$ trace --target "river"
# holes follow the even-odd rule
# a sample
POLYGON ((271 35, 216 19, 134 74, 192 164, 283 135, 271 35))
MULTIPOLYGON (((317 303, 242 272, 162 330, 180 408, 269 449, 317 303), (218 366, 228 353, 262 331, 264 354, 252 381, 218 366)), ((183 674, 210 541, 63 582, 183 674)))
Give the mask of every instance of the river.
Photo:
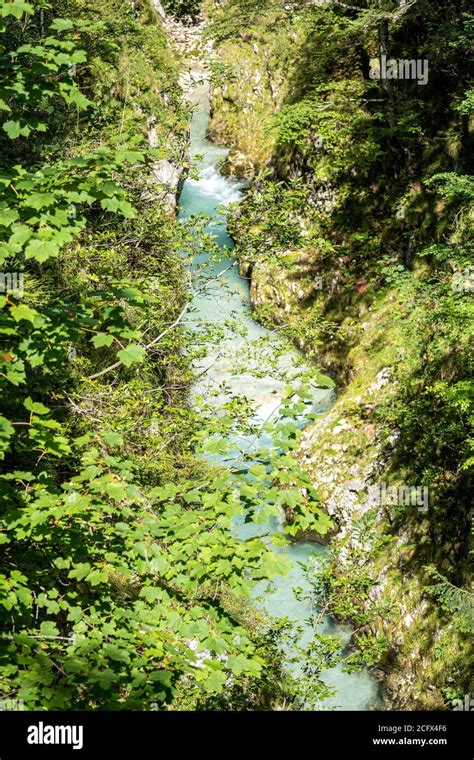
MULTIPOLYGON (((233 394, 242 394, 251 402, 253 422, 263 421, 277 414, 287 380, 305 369, 304 357, 290 344, 274 333, 264 328, 253 319, 249 296, 249 284, 239 273, 232 255, 233 242, 226 229, 225 207, 241 197, 243 184, 226 178, 218 170, 227 150, 205 139, 210 116, 208 86, 195 71, 192 98, 195 105, 191 126, 191 154, 199 170, 199 177, 189 177, 184 183, 179 202, 180 218, 184 220, 192 215, 206 214, 210 220, 207 227, 226 254, 218 261, 208 253, 197 256, 193 266, 200 268, 198 280, 206 286, 197 288, 194 296, 191 328, 196 335, 209 329, 209 324, 219 330, 219 341, 209 342, 204 355, 194 362, 197 379, 193 389, 193 397, 212 397, 218 414, 220 405, 233 394)), ((286 617, 301 629, 299 645, 304 647, 312 636, 310 600, 308 594, 296 591, 310 592, 309 583, 304 567, 308 563, 317 563, 328 549, 315 543, 299 541, 275 550, 288 556, 294 564, 290 573, 269 584, 259 584, 255 589, 256 604, 261 604, 269 615, 276 618, 286 617)), ((379 694, 376 679, 366 670, 347 675, 339 666, 323 672, 322 680, 336 693, 321 702, 322 710, 369 710, 379 707, 379 694)), ((272 534, 282 529, 282 521, 273 518, 266 526, 238 523, 234 528, 241 537, 265 533, 270 541, 272 534)), ((331 389, 314 387, 311 402, 311 412, 322 412, 332 404, 334 394, 331 389)), ((351 628, 325 615, 317 632, 337 634, 349 639, 351 628)), ((229 461, 242 448, 236 439, 229 443, 229 461)), ((304 662, 291 662, 291 670, 296 677, 304 662)), ((300 425, 308 421, 301 417, 300 425)), ((290 660, 289 652, 282 654, 290 660)))

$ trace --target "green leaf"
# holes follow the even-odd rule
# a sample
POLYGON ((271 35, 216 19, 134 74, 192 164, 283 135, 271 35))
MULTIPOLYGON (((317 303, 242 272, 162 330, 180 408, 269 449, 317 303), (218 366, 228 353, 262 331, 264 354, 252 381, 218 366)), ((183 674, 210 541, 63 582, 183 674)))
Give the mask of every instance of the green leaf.
POLYGON ((22 246, 32 237, 33 231, 29 226, 21 224, 12 226, 12 234, 8 241, 9 245, 14 246, 22 246))
POLYGON ((43 208, 52 206, 56 200, 54 195, 51 193, 31 193, 27 198, 25 202, 27 206, 35 209, 36 210, 40 210, 43 208))
POLYGON ((74 24, 72 20, 68 19, 59 18, 55 18, 49 28, 55 31, 62 31, 69 30, 74 28, 74 24))
POLYGON ((332 526, 333 528, 333 524, 329 515, 323 512, 319 512, 318 517, 314 525, 317 532, 322 535, 325 535, 332 526))
POLYGON ((102 435, 102 437, 105 443, 110 446, 118 446, 122 447, 124 445, 124 441, 123 437, 119 434, 115 432, 111 431, 102 435))
POLYGON ((106 198, 101 200, 100 204, 103 209, 113 212, 120 212, 124 217, 129 218, 133 218, 135 215, 135 211, 133 207, 129 202, 114 197, 110 198, 106 198))
POLYGON ((104 655, 115 661, 123 663, 128 663, 130 660, 130 655, 125 649, 121 648, 113 644, 109 643, 104 645, 103 650, 104 655))
POLYGON ((117 356, 121 363, 128 367, 134 363, 138 363, 143 361, 146 355, 146 352, 144 348, 136 344, 129 344, 127 347, 117 352, 117 356))
POLYGON ((2 208, 0 211, 0 225, 7 227, 9 227, 19 218, 19 214, 16 209, 8 208, 2 208))
POLYGON ((108 573, 95 569, 90 573, 88 574, 85 580, 93 586, 97 586, 101 583, 107 582, 108 578, 108 573))
POLYGON ((319 372, 315 372, 315 379, 319 387, 324 388, 333 388, 335 385, 334 381, 330 377, 319 372))
POLYGON ((118 198, 113 197, 111 198, 107 198, 100 200, 100 204, 103 209, 108 211, 115 212, 120 208, 120 202, 118 198))
POLYGON ((11 437, 15 432, 15 430, 11 423, 6 417, 0 416, 0 439, 3 443, 3 448, 5 448, 5 445, 11 437))
POLYGON ((14 2, 2 3, 0 7, 0 16, 5 17, 12 15, 19 19, 26 13, 31 15, 35 12, 33 6, 29 3, 22 0, 12 0, 14 2))
POLYGON ((116 501, 120 501, 124 499, 127 495, 127 489, 126 485, 122 482, 109 482, 104 486, 104 490, 110 497, 116 501))
POLYGON ((233 656, 235 655, 229 655, 227 662, 227 666, 230 668, 234 675, 239 676, 247 669, 248 663, 247 659, 242 655, 233 656))
POLYGON ((26 409, 38 415, 42 415, 46 414, 50 411, 48 407, 44 406, 41 402, 35 402, 29 397, 24 401, 24 405, 26 409))
POLYGON ((59 635, 59 631, 55 623, 51 621, 43 621, 40 626, 40 630, 42 635, 47 637, 54 636, 52 637, 59 635))
POLYGON ((226 674, 222 672, 217 670, 211 670, 206 678, 203 684, 205 690, 210 693, 220 693, 225 685, 227 679, 226 674))
POLYGON ((26 126, 22 126, 20 122, 11 120, 3 124, 3 129, 6 133, 10 139, 16 139, 21 136, 28 136, 31 130, 26 126))
POLYGON ((16 322, 20 322, 22 320, 28 321, 34 323, 36 317, 39 316, 37 311, 36 311, 25 304, 19 304, 11 307, 10 311, 11 315, 16 322))
POLYGON ((85 578, 91 571, 91 567, 89 563, 79 563, 74 565, 73 569, 69 572, 68 577, 71 578, 76 578, 77 580, 81 580, 85 578))
POLYGON ((29 243, 25 250, 25 257, 28 259, 32 258, 42 263, 51 257, 56 257, 59 253, 60 247, 52 241, 34 239, 29 243))
POLYGON ((113 335, 106 333, 102 332, 93 336, 91 341, 96 348, 104 346, 109 346, 113 343, 114 339, 113 335))

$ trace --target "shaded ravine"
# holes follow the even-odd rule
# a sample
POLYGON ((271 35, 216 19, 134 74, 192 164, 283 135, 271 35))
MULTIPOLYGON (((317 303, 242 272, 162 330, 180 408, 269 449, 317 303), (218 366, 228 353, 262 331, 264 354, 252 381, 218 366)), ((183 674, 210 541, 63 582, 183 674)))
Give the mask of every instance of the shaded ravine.
MULTIPOLYGON (((225 206, 241 197, 242 184, 225 178, 218 168, 228 150, 207 141, 206 136, 209 119, 209 99, 208 84, 195 71, 190 93, 194 108, 190 134, 193 163, 199 167, 199 178, 189 177, 185 182, 179 199, 180 219, 184 220, 193 215, 204 214, 210 218, 207 230, 214 235, 218 244, 229 250, 229 256, 219 261, 207 254, 196 257, 194 265, 200 268, 199 281, 204 287, 198 287, 194 295, 190 329, 198 336, 211 324, 220 330, 219 342, 214 345, 210 344, 205 356, 193 362, 197 377, 193 390, 193 398, 213 396, 216 411, 232 394, 240 394, 250 400, 254 413, 253 421, 262 423, 271 416, 278 416, 278 409, 287 380, 305 368, 304 358, 293 346, 260 325, 252 318, 248 282, 240 276, 231 256, 233 242, 226 229, 225 206)), ((310 595, 298 593, 297 588, 309 593, 310 586, 302 563, 317 563, 327 550, 318 544, 300 541, 273 550, 287 556, 294 565, 289 574, 277 577, 271 584, 259 583, 255 590, 255 599, 272 618, 286 617, 303 629, 298 645, 305 647, 312 635, 310 595)), ((367 670, 349 675, 339 667, 322 672, 322 680, 337 693, 322 702, 321 709, 370 710, 379 706, 378 684, 367 670)), ((240 522, 234 527, 238 536, 244 538, 259 534, 271 542, 271 535, 282 530, 282 522, 274 518, 265 525, 240 522)), ((333 401, 333 391, 314 385, 310 411, 316 413, 327 409, 333 401)), ((351 628, 324 616, 317 632, 337 634, 349 639, 351 628)), ((225 458, 227 462, 241 453, 244 445, 232 439, 229 443, 230 455, 225 458)), ((304 663, 292 662, 291 672, 297 676, 304 663)))

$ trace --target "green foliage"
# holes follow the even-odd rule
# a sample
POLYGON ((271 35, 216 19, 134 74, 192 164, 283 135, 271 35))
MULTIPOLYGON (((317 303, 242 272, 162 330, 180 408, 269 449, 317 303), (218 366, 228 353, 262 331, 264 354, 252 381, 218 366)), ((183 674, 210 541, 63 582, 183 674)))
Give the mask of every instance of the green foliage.
MULTIPOLYGON (((220 584, 238 586, 249 582, 242 569, 260 565, 258 542, 240 546, 229 535, 229 515, 236 509, 227 480, 215 480, 215 491, 206 482, 182 480, 180 486, 153 488, 138 470, 131 444, 102 424, 92 433, 92 420, 81 435, 56 395, 68 377, 70 387, 85 382, 68 359, 71 345, 80 347, 86 371, 101 364, 130 367, 147 359, 150 372, 154 372, 143 343, 152 343, 149 321, 150 311, 159 299, 143 290, 145 278, 107 277, 107 261, 95 270, 96 288, 80 284, 80 270, 70 263, 76 245, 116 243, 126 232, 119 220, 136 214, 130 201, 132 177, 143 178, 149 156, 124 134, 109 143, 48 164, 15 164, 15 150, 4 151, 2 209, 4 265, 43 285, 44 296, 19 302, 7 292, 2 298, 3 370, 1 380, 7 402, 2 420, 3 473, 1 477, 2 561, 2 597, 1 682, 3 694, 16 695, 30 708, 148 707, 152 699, 161 705, 170 701, 181 677, 191 677, 205 694, 221 691, 229 673, 259 675, 262 663, 247 635, 215 601, 220 584), (197 486, 208 486, 204 505, 197 486), (204 531, 196 536, 197 513, 204 531), (226 651, 236 660, 218 659, 226 651), (67 273, 64 298, 60 283, 67 273), (132 457, 120 452, 125 445, 132 457)), ((48 125, 33 123, 26 106, 61 94, 67 108, 88 106, 68 68, 74 63, 86 63, 80 48, 55 36, 69 30, 94 32, 95 26, 56 19, 47 37, 12 51, 16 81, 23 83, 4 92, 15 126, 7 123, 4 131, 11 140, 28 138, 33 128, 44 130, 48 125), (54 89, 30 57, 53 73, 54 89)), ((34 37, 27 7, 20 3, 3 3, 2 10, 12 17, 3 31, 13 40, 25 29, 34 37)), ((162 214, 153 235, 170 226, 166 214, 162 214)))
POLYGON ((430 594, 434 594, 439 601, 441 608, 449 617, 454 627, 462 633, 468 635, 472 634, 472 624, 474 612, 474 595, 465 589, 456 587, 451 583, 432 566, 426 568, 429 577, 432 583, 427 589, 430 594))
MULTIPOLYGON (((361 365, 379 359, 390 366, 390 390, 380 402, 369 397, 371 421, 384 444, 381 474, 429 487, 431 507, 423 517, 401 506, 390 515, 389 534, 409 536, 414 555, 402 568, 425 585, 425 566, 429 563, 464 595, 468 588, 473 464, 473 283, 472 82, 464 65, 472 44, 473 21, 467 2, 368 3, 327 5, 271 2, 250 5, 246 0, 234 0, 214 9, 212 30, 228 67, 238 63, 237 80, 215 92, 213 120, 221 134, 239 150, 246 150, 247 139, 240 125, 248 126, 249 118, 240 105, 245 101, 265 104, 254 129, 255 141, 267 139, 268 153, 252 154, 258 176, 231 221, 242 266, 251 279, 258 319, 293 338, 298 345, 339 374, 339 382, 364 391, 371 383, 361 365), (428 59, 429 83, 370 79, 370 62, 384 52, 392 59, 428 59), (363 336, 366 328, 376 336, 365 358, 363 336), (400 338, 400 346, 389 346, 393 329, 400 338), (357 368, 347 361, 357 354, 360 360, 357 368)), ((443 629, 445 671, 436 673, 440 683, 466 683, 463 633, 451 629, 440 598, 433 616, 443 629)), ((336 614, 357 619, 371 604, 354 565, 343 571, 332 566, 342 593, 333 599, 336 614)), ((399 558, 382 544, 368 562, 376 569, 382 559, 396 566, 399 558)))
POLYGON ((239 416, 190 411, 187 396, 190 374, 178 324, 188 305, 182 250, 199 253, 210 244, 195 220, 178 226, 150 180, 157 159, 184 160, 180 137, 170 140, 169 129, 179 132, 184 112, 176 97, 156 130, 157 149, 148 148, 142 117, 161 104, 163 90, 177 94, 167 80, 142 93, 139 70, 128 68, 128 88, 111 100, 101 96, 99 77, 120 71, 129 54, 129 34, 138 46, 137 60, 166 69, 170 62, 149 31, 151 20, 142 4, 135 19, 128 2, 112 0, 101 7, 100 25, 82 19, 89 6, 76 2, 45 6, 40 21, 26 3, 0 3, 9 23, 3 29, 3 44, 14 63, 17 86, 8 89, 6 100, 15 128, 6 122, 1 178, 0 237, 4 268, 24 277, 24 292, 5 290, 0 302, 2 416, 0 420, 0 518, 2 553, 0 568, 0 690, 6 697, 22 699, 28 709, 162 709, 169 704, 205 707, 238 704, 265 708, 279 696, 277 642, 261 622, 241 614, 254 582, 288 570, 288 563, 261 538, 240 541, 233 528, 239 514, 260 524, 287 506, 295 515, 287 535, 308 529, 324 534, 329 527, 308 477, 289 454, 298 443, 303 390, 289 388, 282 423, 264 427, 276 445, 270 450, 253 447, 229 470, 204 458, 228 450, 239 416), (44 113, 40 128, 30 120, 30 104, 44 113), (43 132, 51 137, 51 147, 37 138, 43 132), (70 11, 71 18, 56 17, 55 10, 70 11), (63 129, 60 134, 55 108, 60 109, 63 129), (82 89, 93 92, 92 106, 82 89))

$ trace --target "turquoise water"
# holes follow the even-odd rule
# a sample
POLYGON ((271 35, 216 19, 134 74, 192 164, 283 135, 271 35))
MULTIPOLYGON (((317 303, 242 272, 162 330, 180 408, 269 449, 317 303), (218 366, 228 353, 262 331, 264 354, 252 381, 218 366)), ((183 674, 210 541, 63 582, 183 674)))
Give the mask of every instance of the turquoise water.
MULTIPOLYGON (((197 378, 193 391, 195 398, 212 395, 216 410, 233 394, 242 394, 251 401, 253 419, 260 422, 277 415, 284 387, 304 368, 304 358, 291 345, 260 325, 252 318, 248 281, 240 276, 232 254, 233 243, 226 229, 225 207, 241 197, 243 184, 225 178, 219 171, 219 165, 228 151, 206 140, 209 109, 206 83, 194 87, 193 100, 197 103, 191 125, 191 151, 199 168, 199 178, 187 178, 180 197, 180 218, 185 219, 192 215, 204 214, 210 217, 207 229, 228 252, 220 261, 205 253, 195 258, 194 266, 199 268, 199 286, 195 288, 190 329, 199 335, 211 325, 219 330, 219 340, 210 343, 204 355, 193 363, 197 378)), ((293 570, 270 584, 257 584, 255 598, 273 618, 286 617, 302 628, 299 646, 306 646, 312 636, 310 599, 296 589, 310 590, 303 564, 317 562, 326 551, 324 547, 308 542, 298 542, 274 551, 286 554, 293 561, 293 570)), ((350 675, 337 668, 323 672, 323 682, 336 690, 335 696, 324 700, 320 709, 369 710, 378 707, 378 692, 376 680, 366 671, 350 675)), ((235 530, 242 537, 265 533, 270 541, 273 533, 282 530, 283 520, 273 518, 266 526, 238 523, 235 530)), ((310 412, 316 413, 329 407, 333 399, 333 391, 314 386, 310 412)), ((351 629, 325 616, 317 632, 337 633, 348 638, 351 629)), ((291 665, 292 672, 297 675, 304 666, 304 660, 291 665)), ((249 444, 233 441, 232 446, 242 449, 249 444)))

